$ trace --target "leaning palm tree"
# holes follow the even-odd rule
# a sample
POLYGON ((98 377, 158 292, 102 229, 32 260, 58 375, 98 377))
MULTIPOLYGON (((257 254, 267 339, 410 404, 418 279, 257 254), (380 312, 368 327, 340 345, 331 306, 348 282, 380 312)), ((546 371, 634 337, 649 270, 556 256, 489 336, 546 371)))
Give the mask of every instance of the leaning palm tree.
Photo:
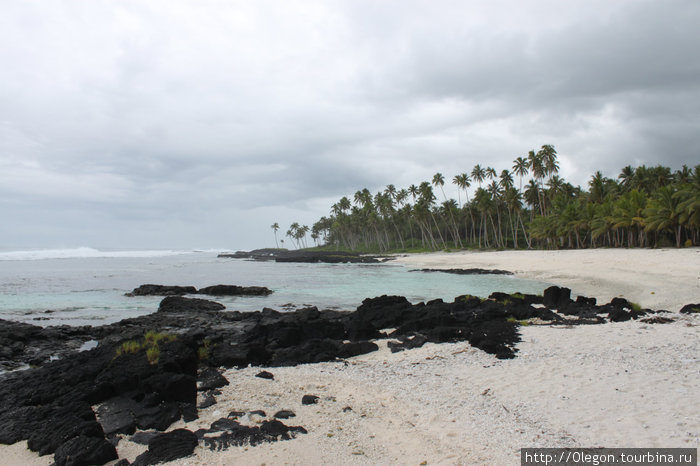
POLYGON ((278 249, 279 247, 279 245, 277 237, 277 232, 279 229, 280 228, 278 223, 276 222, 271 225, 271 229, 273 230, 275 238, 276 246, 278 249))
MULTIPOLYGON (((530 151, 528 157, 529 162, 531 171, 533 176, 535 180, 539 185, 538 196, 543 195, 544 189, 544 185, 543 180, 546 175, 546 170, 542 156, 541 151, 537 153, 530 151)), ((544 199, 540 199, 539 203, 540 210, 540 214, 544 216, 544 199)))
POLYGON ((300 226, 298 222, 293 222, 290 226, 290 227, 286 233, 286 237, 287 236, 291 239, 296 241, 297 245, 297 249, 301 248, 299 241, 299 234, 300 226))
POLYGON ((496 177, 497 179, 497 174, 494 168, 490 167, 486 167, 485 170, 486 177, 487 177, 492 180, 494 180, 496 177))
POLYGON ((471 181, 469 175, 465 173, 457 175, 453 178, 453 184, 457 185, 458 189, 458 196, 460 197, 459 204, 461 209, 461 195, 459 190, 462 189, 465 191, 466 201, 468 204, 469 200, 467 189, 471 186, 471 181))

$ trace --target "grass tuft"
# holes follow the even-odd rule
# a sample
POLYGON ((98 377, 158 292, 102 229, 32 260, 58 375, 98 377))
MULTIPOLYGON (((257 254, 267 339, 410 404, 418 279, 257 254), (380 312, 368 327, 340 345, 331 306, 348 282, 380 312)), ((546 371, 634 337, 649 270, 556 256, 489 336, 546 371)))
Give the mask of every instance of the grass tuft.
POLYGON ((176 340, 177 336, 173 334, 162 333, 154 331, 149 331, 144 335, 142 343, 133 339, 122 343, 120 347, 116 350, 116 357, 126 354, 136 354, 145 349, 147 361, 153 365, 158 363, 160 355, 159 342, 171 342, 176 340))

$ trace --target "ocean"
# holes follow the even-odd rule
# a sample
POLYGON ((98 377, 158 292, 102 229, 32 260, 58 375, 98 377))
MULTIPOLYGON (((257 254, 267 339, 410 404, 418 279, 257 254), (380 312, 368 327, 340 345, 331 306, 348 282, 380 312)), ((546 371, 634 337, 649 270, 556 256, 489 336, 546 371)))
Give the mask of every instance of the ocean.
POLYGON ((263 297, 210 297, 226 306, 227 310, 253 311, 268 307, 282 311, 304 306, 316 306, 320 309, 355 310, 365 298, 385 295, 402 295, 414 303, 439 298, 450 301, 456 296, 467 294, 485 297, 494 291, 533 293, 542 293, 546 283, 500 275, 456 275, 441 273, 412 272, 411 268, 389 262, 381 264, 306 264, 263 262, 216 257, 219 251, 129 250, 72 249, 0 252, 0 318, 44 326, 55 325, 100 325, 155 312, 162 297, 126 297, 126 293, 143 284, 191 285, 198 288, 219 284, 250 286, 266 286, 274 291, 271 295, 263 297))

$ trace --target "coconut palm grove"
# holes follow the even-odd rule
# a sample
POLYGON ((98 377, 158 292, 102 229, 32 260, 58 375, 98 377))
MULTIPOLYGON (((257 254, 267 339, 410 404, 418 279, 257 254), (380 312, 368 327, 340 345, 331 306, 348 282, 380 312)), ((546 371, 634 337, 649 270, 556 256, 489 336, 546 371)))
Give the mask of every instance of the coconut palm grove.
MULTIPOLYGON (((293 222, 286 234, 297 247, 305 247, 308 231, 316 244, 332 248, 365 252, 413 251, 476 248, 506 249, 565 248, 690 246, 700 244, 700 165, 675 169, 663 166, 625 166, 616 179, 604 177, 599 170, 591 176, 586 189, 569 183, 558 175, 559 167, 556 149, 551 145, 543 145, 540 150, 515 159, 512 166, 500 170, 476 164, 470 171, 454 175, 451 180, 438 172, 429 180, 400 189, 389 183, 383 191, 372 194, 366 187, 332 205, 329 216, 320 218, 312 227, 293 222), (450 181, 457 187, 458 199, 447 198, 443 186, 450 181)), ((272 227, 276 235, 279 226, 276 222, 272 227)))

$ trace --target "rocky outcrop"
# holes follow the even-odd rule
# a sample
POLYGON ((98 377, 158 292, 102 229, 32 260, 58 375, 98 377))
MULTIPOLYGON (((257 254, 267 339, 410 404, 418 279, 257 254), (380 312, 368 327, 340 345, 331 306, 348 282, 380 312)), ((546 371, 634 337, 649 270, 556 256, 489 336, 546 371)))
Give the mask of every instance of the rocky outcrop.
POLYGON ((378 263, 393 259, 387 256, 375 256, 363 255, 358 253, 343 251, 319 251, 275 249, 261 249, 248 252, 242 251, 238 251, 235 253, 222 253, 217 256, 223 258, 262 260, 273 260, 277 262, 318 263, 378 263))
POLYGON ((683 314, 695 314, 700 313, 700 303, 696 303, 698 304, 688 304, 682 307, 680 311, 679 312, 683 314))
POLYGON ((424 269, 410 270, 410 272, 436 272, 452 274, 463 275, 513 275, 513 273, 509 271, 497 269, 468 268, 466 269, 434 269, 426 268, 424 269))
POLYGON ((207 287, 198 290, 198 294, 202 294, 214 296, 265 296, 271 294, 273 291, 265 287, 257 286, 250 286, 246 287, 234 285, 216 285, 207 287))
POLYGON ((92 340, 91 327, 73 327, 65 325, 45 328, 25 323, 4 320, 0 319, 0 370, 13 370, 25 366, 39 366, 53 359, 61 358, 77 351, 87 342, 92 340))
POLYGON ((145 284, 136 288, 131 292, 125 295, 130 296, 180 296, 188 294, 199 294, 215 296, 265 296, 271 294, 273 290, 260 286, 216 285, 206 287, 199 290, 193 286, 176 286, 149 284, 145 284))
POLYGON ((55 453, 56 464, 101 464, 117 457, 105 442, 107 438, 118 433, 132 433, 136 428, 166 430, 172 422, 184 417, 191 420, 195 418, 197 356, 194 348, 184 339, 161 343, 158 363, 149 362, 144 351, 131 354, 117 355, 117 346, 104 344, 93 350, 74 354, 64 359, 48 363, 36 369, 6 374, 0 386, 0 396, 3 400, 0 410, 0 443, 10 444, 26 438, 29 448, 43 455, 55 453), (90 406, 101 404, 97 417, 90 406), (86 458, 83 463, 68 458, 86 458))
POLYGON ((60 360, 45 363, 37 368, 0 375, 0 443, 9 444, 28 439, 29 448, 42 454, 53 454, 57 464, 72 464, 68 458, 85 458, 81 464, 107 462, 114 456, 107 443, 118 435, 130 435, 138 429, 157 432, 148 439, 149 450, 138 464, 151 464, 167 457, 169 441, 174 440, 187 446, 177 454, 188 455, 195 439, 213 448, 290 438, 304 432, 303 427, 289 427, 272 418, 255 427, 246 427, 227 417, 203 432, 158 436, 179 419, 192 420, 197 416, 196 400, 198 388, 215 404, 216 389, 229 383, 215 367, 284 366, 346 358, 376 350, 375 338, 390 338, 392 351, 408 350, 430 343, 468 341, 471 345, 504 360, 516 357, 520 322, 526 320, 553 325, 594 324, 646 317, 649 323, 667 323, 668 317, 654 319, 656 312, 641 309, 620 298, 602 306, 587 298, 571 299, 570 289, 551 287, 541 296, 518 294, 493 293, 488 299, 465 295, 448 302, 437 300, 414 304, 400 296, 383 296, 365 299, 355 312, 342 312, 308 307, 288 313, 267 309, 257 312, 225 312, 221 303, 180 296, 166 296, 155 313, 100 327, 75 327, 71 331, 0 322, 0 339, 0 354, 10 361, 25 354, 37 354, 53 345, 71 348, 91 338, 100 344, 90 351, 66 353, 60 360), (152 355, 153 341, 158 339, 156 357, 152 355))
POLYGON ((170 432, 156 435, 149 440, 148 445, 148 450, 137 457, 133 464, 135 466, 148 466, 171 461, 191 455, 198 444, 198 438, 194 433, 186 429, 177 429, 170 432))
POLYGON ((190 286, 175 286, 152 284, 145 284, 136 288, 131 292, 126 294, 129 296, 171 296, 197 293, 196 287, 190 286))

